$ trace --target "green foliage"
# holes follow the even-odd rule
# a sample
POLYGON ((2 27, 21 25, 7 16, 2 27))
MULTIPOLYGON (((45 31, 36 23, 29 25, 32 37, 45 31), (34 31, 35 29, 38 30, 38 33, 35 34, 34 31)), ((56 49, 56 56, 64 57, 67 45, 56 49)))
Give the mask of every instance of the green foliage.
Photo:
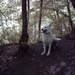
MULTIPOLYGON (((6 2, 6 0, 1 0, 0 3, 0 44, 14 43, 18 43, 19 39, 20 39, 22 26, 22 22, 21 5, 22 7, 21 3, 21 0, 12 0, 12 2, 6 2)), ((42 17, 42 21, 41 25, 46 22, 52 23, 51 30, 52 28, 53 33, 57 36, 59 36, 67 34, 70 32, 71 28, 69 24, 69 19, 68 19, 69 17, 67 9, 67 4, 66 0, 44 0, 43 3, 42 17)), ((39 33, 37 32, 39 32, 38 27, 39 21, 40 5, 40 0, 36 0, 32 1, 32 0, 30 2, 29 18, 28 25, 29 41, 30 45, 32 43, 38 42, 36 41, 41 40, 38 37, 39 33)), ((70 2, 71 15, 72 21, 75 22, 75 18, 74 17, 75 13, 73 8, 70 2)))

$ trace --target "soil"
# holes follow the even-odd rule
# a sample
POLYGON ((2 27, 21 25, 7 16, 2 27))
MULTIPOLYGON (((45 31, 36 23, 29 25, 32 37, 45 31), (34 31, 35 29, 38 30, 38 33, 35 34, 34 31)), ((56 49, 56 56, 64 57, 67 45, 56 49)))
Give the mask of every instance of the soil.
POLYGON ((58 47, 53 49, 52 47, 51 52, 52 53, 48 56, 44 55, 42 56, 41 54, 43 50, 43 46, 41 41, 37 43, 30 46, 30 49, 27 54, 26 54, 21 57, 14 57, 11 55, 14 51, 18 50, 18 46, 20 45, 16 44, 12 44, 0 46, 0 75, 75 75, 75 33, 72 33, 61 37, 61 41, 58 42, 58 47))

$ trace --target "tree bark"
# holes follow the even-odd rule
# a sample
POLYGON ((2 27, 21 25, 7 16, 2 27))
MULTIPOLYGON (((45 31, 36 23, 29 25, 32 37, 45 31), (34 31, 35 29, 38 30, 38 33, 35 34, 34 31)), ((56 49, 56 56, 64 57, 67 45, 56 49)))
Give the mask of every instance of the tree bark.
POLYGON ((27 44, 29 36, 28 35, 27 29, 28 25, 27 18, 27 12, 26 8, 27 10, 26 4, 26 0, 22 0, 22 33, 21 37, 19 41, 19 54, 23 55, 21 54, 26 53, 27 53, 28 49, 28 45, 27 44))
POLYGON ((42 12, 43 0, 40 0, 40 10, 39 21, 39 39, 40 37, 40 32, 41 22, 42 16, 42 12))

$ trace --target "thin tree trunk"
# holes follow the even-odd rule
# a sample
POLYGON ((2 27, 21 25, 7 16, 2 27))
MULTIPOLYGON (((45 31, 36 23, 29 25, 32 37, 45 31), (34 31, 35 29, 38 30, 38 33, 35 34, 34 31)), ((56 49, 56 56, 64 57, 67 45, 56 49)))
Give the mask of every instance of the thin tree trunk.
POLYGON ((29 16, 30 4, 30 0, 27 0, 28 8, 27 12, 28 10, 28 17, 27 15, 28 21, 29 23, 29 16))
POLYGON ((71 17, 70 5, 68 0, 67 1, 67 8, 69 16, 69 23, 71 26, 72 31, 73 29, 73 23, 71 17))
MULTIPOLYGON (((60 33, 58 34, 62 35, 62 26, 61 22, 60 23, 61 24, 57 23, 60 25, 58 27, 60 33)), ((59 20, 58 22, 61 21, 60 19, 60 17, 58 11, 56 11, 57 15, 57 17, 59 20)))
POLYGON ((40 10, 39 21, 39 40, 40 38, 40 32, 41 22, 42 16, 42 12, 43 0, 40 0, 40 10))

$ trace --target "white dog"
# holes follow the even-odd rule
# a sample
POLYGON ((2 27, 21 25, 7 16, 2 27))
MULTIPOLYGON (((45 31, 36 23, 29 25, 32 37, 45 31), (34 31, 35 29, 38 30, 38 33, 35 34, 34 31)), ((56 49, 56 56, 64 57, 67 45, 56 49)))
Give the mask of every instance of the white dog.
POLYGON ((58 38, 57 38, 53 35, 51 30, 50 29, 50 24, 45 24, 41 27, 42 35, 42 40, 44 48, 44 51, 40 54, 43 55, 46 53, 46 46, 50 47, 48 48, 48 52, 47 52, 46 56, 50 55, 51 46, 53 41, 58 41, 62 39, 58 38))

